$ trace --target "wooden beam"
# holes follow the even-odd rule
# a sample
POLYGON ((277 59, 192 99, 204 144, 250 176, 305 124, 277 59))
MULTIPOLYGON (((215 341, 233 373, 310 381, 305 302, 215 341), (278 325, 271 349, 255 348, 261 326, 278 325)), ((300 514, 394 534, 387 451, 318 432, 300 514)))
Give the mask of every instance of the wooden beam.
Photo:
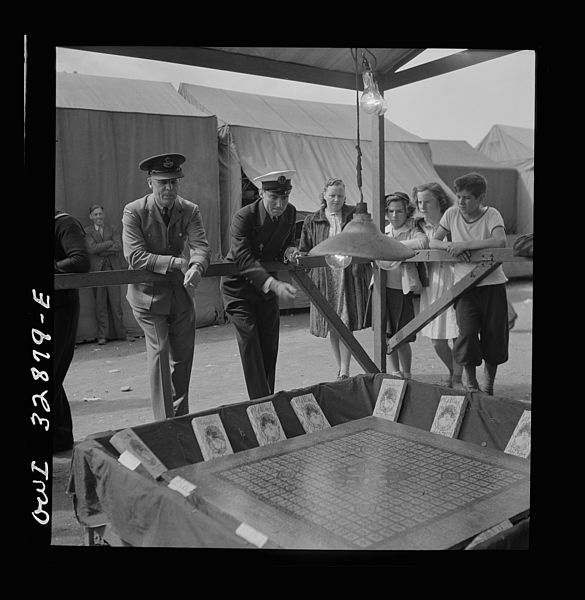
POLYGON ((132 283, 155 282, 165 280, 167 276, 150 271, 144 270, 111 270, 113 271, 55 274, 54 277, 54 290, 77 289, 91 287, 103 287, 111 285, 120 285, 132 283))
POLYGON ((388 342, 388 347, 387 352, 391 353, 402 343, 404 339, 418 332, 427 324, 451 305, 463 293, 474 287, 497 268, 501 263, 495 262, 491 263, 487 262, 478 264, 473 270, 445 293, 395 334, 388 342))
POLYGON ((366 373, 379 373, 380 369, 377 366, 370 358, 367 353, 355 338, 352 333, 345 325, 327 300, 305 272, 301 270, 290 270, 291 276, 294 280, 303 290, 319 311, 328 321, 330 326, 337 334, 356 360, 366 373))
MULTIPOLYGON (((515 255, 512 248, 487 248, 489 249, 475 250, 470 252, 470 262, 483 262, 487 261, 506 262, 532 262, 533 258, 524 257, 515 255)), ((462 262, 460 258, 454 257, 443 250, 431 249, 415 250, 415 256, 404 261, 405 262, 450 262, 454 263, 458 262, 462 262)))
POLYGON ((439 59, 398 72, 391 73, 383 75, 378 78, 378 84, 380 91, 393 89, 447 73, 455 71, 484 62, 496 59, 519 51, 519 49, 505 50, 467 50, 439 59))
MULTIPOLYGON (((146 282, 155 282, 165 280, 169 275, 156 273, 145 269, 139 270, 122 270, 102 271, 82 273, 55 274, 54 279, 54 289, 57 290, 90 287, 102 287, 112 285, 117 285, 146 282)), ((204 277, 218 277, 238 274, 239 270, 235 263, 227 262, 217 262, 209 265, 204 277)), ((291 269, 292 267, 279 262, 262 263, 268 272, 274 272, 291 269)), ((313 266, 322 266, 326 264, 323 257, 311 257, 312 261, 316 263, 320 262, 323 264, 313 266)))
MULTIPOLYGON (((134 270, 126 269, 110 271, 81 273, 54 274, 54 290, 94 287, 102 287, 110 285, 120 285, 132 283, 153 282, 164 280, 167 276, 146 270, 134 270)), ((495 261, 502 262, 533 262, 531 258, 515 256, 510 248, 478 250, 471 253, 471 262, 495 261)), ((325 258, 321 256, 305 256, 300 258, 297 265, 289 265, 278 262, 262 263, 268 272, 276 272, 286 270, 293 270, 300 267, 305 269, 326 266, 325 258)), ((404 262, 461 262, 442 250, 417 250, 415 256, 404 262)), ((238 274, 238 268, 234 263, 226 262, 210 263, 204 277, 217 277, 238 274)), ((367 263, 372 261, 363 258, 353 257, 353 263, 367 263)))
POLYGON ((93 45, 75 46, 69 45, 64 47, 85 51, 103 53, 172 63, 234 72, 328 86, 355 90, 355 74, 338 71, 244 54, 219 50, 210 47, 154 45, 144 46, 109 46, 93 45))

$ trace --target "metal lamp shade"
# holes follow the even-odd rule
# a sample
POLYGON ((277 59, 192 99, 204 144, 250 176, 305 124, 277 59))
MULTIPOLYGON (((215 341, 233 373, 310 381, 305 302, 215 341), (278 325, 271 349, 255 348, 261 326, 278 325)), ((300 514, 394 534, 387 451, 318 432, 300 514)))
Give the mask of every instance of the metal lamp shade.
POLYGON ((383 234, 375 224, 367 210, 365 203, 358 203, 353 219, 346 226, 342 232, 325 240, 310 250, 309 255, 314 256, 339 255, 353 256, 373 260, 402 261, 415 256, 415 252, 400 242, 383 234))

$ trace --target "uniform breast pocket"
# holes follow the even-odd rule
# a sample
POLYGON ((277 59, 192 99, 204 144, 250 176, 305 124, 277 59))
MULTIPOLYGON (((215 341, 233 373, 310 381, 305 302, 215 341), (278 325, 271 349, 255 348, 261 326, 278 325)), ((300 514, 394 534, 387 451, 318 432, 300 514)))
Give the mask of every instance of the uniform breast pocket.
POLYGON ((160 227, 152 226, 154 227, 147 228, 144 233, 145 237, 147 241, 151 241, 159 244, 162 240, 162 232, 160 227))
POLYGON ((181 252, 183 250, 187 236, 186 232, 180 229, 174 228, 169 232, 169 244, 171 245, 172 249, 181 252))

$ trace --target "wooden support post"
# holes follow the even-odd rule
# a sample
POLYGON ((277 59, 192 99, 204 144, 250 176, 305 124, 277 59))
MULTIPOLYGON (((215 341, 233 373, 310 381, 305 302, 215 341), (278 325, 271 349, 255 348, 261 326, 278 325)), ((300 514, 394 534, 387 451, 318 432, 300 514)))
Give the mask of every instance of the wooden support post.
POLYGON ((352 333, 341 320, 330 304, 304 271, 300 270, 290 270, 291 276, 294 280, 303 290, 319 311, 328 321, 330 326, 337 334, 356 360, 366 373, 377 373, 381 371, 377 366, 370 358, 367 353, 355 338, 352 333))
MULTIPOLYGON (((374 222, 383 233, 385 229, 385 163, 384 140, 384 118, 372 116, 372 216, 374 222)), ((386 304, 386 272, 374 266, 373 272, 372 309, 372 323, 374 334, 374 361, 382 372, 386 372, 386 321, 387 317, 386 304)))
POLYGON ((395 334, 388 342, 388 349, 389 353, 393 352, 403 341, 403 340, 411 335, 415 334, 442 312, 450 306, 464 292, 474 287, 497 268, 502 263, 498 262, 480 263, 473 270, 439 298, 395 334))

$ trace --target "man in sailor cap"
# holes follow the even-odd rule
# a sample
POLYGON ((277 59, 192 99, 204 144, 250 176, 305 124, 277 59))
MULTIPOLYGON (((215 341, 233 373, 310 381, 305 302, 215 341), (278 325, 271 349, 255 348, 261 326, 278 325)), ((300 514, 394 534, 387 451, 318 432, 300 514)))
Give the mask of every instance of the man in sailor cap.
POLYGON ((231 245, 226 260, 235 263, 240 271, 237 275, 222 277, 222 288, 226 313, 235 328, 249 399, 260 398, 274 393, 275 377, 279 340, 279 299, 285 300, 294 299, 296 289, 291 284, 278 280, 275 273, 267 273, 261 262, 283 261, 295 249, 294 244, 296 209, 288 200, 292 187, 291 178, 295 170, 272 171, 252 180, 261 188, 259 199, 239 210, 233 217, 231 228, 231 245))
POLYGON ((156 420, 187 414, 189 410, 188 393, 194 352, 195 334, 195 315, 194 292, 209 264, 210 250, 198 206, 178 195, 180 179, 184 177, 181 166, 185 161, 185 156, 177 153, 168 153, 150 157, 140 162, 139 168, 147 173, 147 182, 150 193, 126 205, 123 212, 123 250, 130 269, 146 269, 166 276, 162 281, 128 284, 127 298, 136 319, 145 335, 153 412, 156 420))

